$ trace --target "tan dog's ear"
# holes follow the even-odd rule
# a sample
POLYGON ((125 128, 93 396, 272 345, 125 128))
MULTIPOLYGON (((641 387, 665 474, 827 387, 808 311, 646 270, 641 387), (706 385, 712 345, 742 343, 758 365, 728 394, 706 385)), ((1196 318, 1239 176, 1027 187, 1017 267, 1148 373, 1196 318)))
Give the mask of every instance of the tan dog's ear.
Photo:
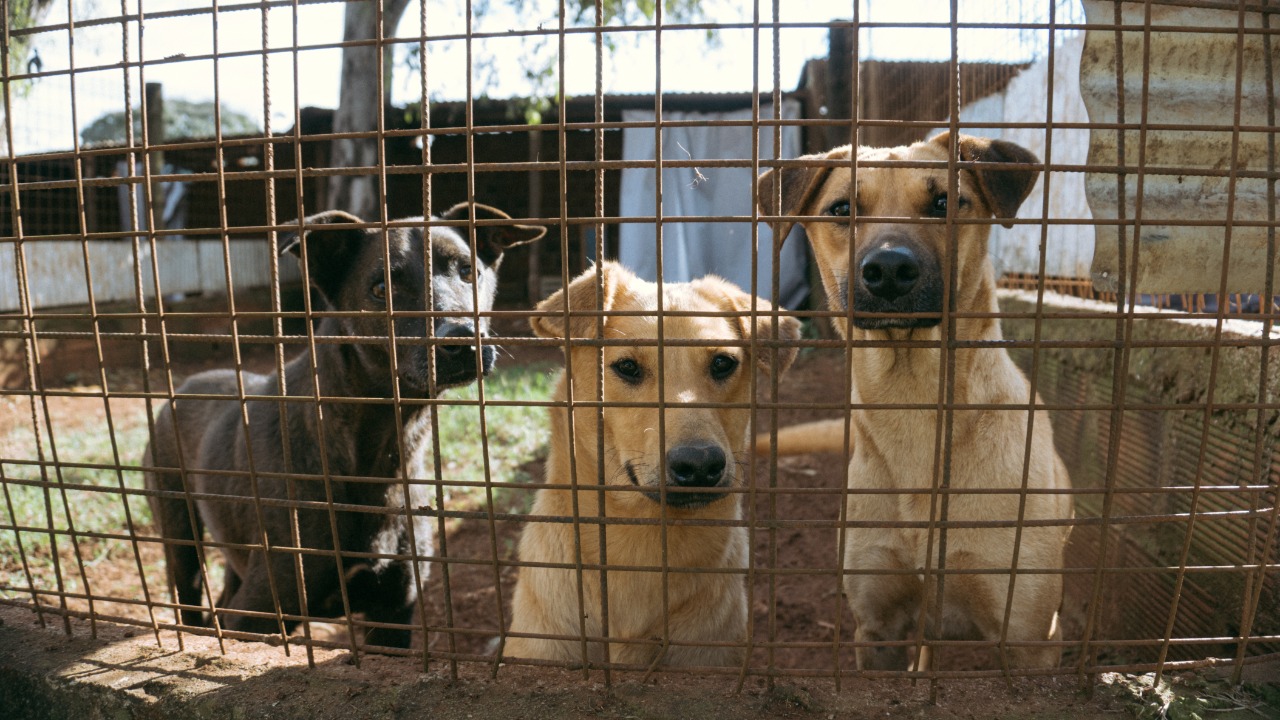
MULTIPOLYGON (((796 358, 799 348, 797 344, 800 338, 801 324, 794 316, 778 316, 778 341, 785 344, 777 351, 777 372, 780 377, 788 370, 796 358)), ((756 337, 772 340, 773 317, 761 316, 756 319, 756 337)), ((762 348, 757 363, 767 374, 773 369, 771 361, 772 355, 768 349, 762 348)), ((745 317, 740 319, 746 332, 750 330, 751 317, 745 317)), ((769 303, 764 302, 759 311, 773 308, 769 303)))
MULTIPOLYGON (((959 158, 964 161, 1028 165, 1028 167, 1012 169, 972 169, 986 204, 996 218, 1013 218, 1021 205, 1033 188, 1040 174, 1040 160, 1035 154, 1017 144, 1011 142, 962 134, 958 136, 959 144, 959 158)), ((945 148, 949 148, 950 137, 948 132, 943 132, 932 140, 945 148)), ((1004 228, 1012 228, 1012 223, 1001 223, 1004 228)))
MULTIPOLYGON (((831 167, 809 166, 771 169, 760 175, 757 181, 757 204, 762 214, 775 216, 815 214, 806 212, 831 171, 831 167), (777 204, 780 196, 781 204, 777 204)), ((796 160, 828 160, 851 151, 850 145, 822 154, 802 156, 796 160)), ((776 229, 775 245, 781 247, 794 225, 795 221, 781 221, 776 229)))
POLYGON ((589 268, 572 281, 567 290, 558 290, 537 305, 536 309, 540 314, 531 318, 530 323, 535 334, 544 338, 596 338, 597 322, 601 323, 601 332, 606 318, 596 312, 608 312, 614 305, 617 288, 629 278, 635 277, 618 263, 606 261, 597 266, 589 268), (566 330, 565 306, 567 296, 570 315, 567 335, 566 330), (597 294, 597 270, 600 275, 602 286, 597 294), (576 313, 590 313, 582 316, 576 313))
MULTIPOLYGON (((748 313, 752 311, 753 296, 743 291, 733 284, 716 276, 706 276, 691 283, 696 290, 713 303, 731 312, 748 313)), ((756 318, 746 314, 728 319, 730 323, 734 323, 741 339, 750 340, 753 326, 757 340, 773 341, 773 305, 763 298, 754 298, 756 318)), ((794 361, 799 349, 796 344, 800 337, 800 322, 792 316, 778 316, 778 341, 784 345, 777 350, 777 371, 779 375, 784 374, 794 361)), ((773 369, 771 360, 772 354, 769 348, 759 347, 756 361, 759 367, 768 374, 773 369)))

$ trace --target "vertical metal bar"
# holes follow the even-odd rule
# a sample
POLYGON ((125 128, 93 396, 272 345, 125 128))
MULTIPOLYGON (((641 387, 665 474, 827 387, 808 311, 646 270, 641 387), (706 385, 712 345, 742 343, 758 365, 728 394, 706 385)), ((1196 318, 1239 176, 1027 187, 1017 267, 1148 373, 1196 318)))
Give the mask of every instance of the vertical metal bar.
MULTIPOLYGON (((410 549, 408 558, 420 616, 425 627, 425 605, 422 598, 424 588, 419 566, 419 555, 412 497, 410 491, 409 450, 407 446, 399 379, 398 341, 395 324, 394 292, 388 292, 386 306, 388 348, 396 438, 399 483, 410 549)), ((381 0, 375 0, 375 44, 379 103, 377 111, 377 160, 380 233, 383 239, 384 280, 387 288, 393 288, 390 257, 389 214, 387 199, 387 176, 385 98, 387 94, 385 59, 385 15, 381 0)), ((425 284, 432 287, 427 293, 433 295, 434 269, 430 264, 425 264, 425 284)), ((434 317, 428 316, 426 320, 428 342, 434 338, 434 317)), ((423 227, 423 246, 432 245, 431 228, 423 227)), ((429 367, 429 384, 431 397, 437 397, 434 388, 434 367, 429 367)), ((428 353, 430 366, 434 364, 434 344, 428 353)), ((389 498, 391 489, 387 488, 385 497, 389 498)), ((339 583, 346 583, 345 573, 339 583)), ((423 305, 428 311, 434 308, 429 305, 423 305)), ((424 633, 424 670, 425 666, 425 637, 424 633)))
MULTIPOLYGON (((246 461, 255 515, 273 608, 281 636, 281 646, 286 656, 291 655, 287 632, 274 575, 271 571, 271 547, 263 513, 250 427, 249 411, 244 379, 245 370, 240 345, 239 320, 237 316, 231 258, 229 226, 226 198, 224 147, 221 124, 221 102, 217 22, 220 0, 212 0, 214 29, 213 37, 214 61, 214 128, 217 151, 217 166, 219 206, 219 217, 224 273, 236 379, 236 395, 240 408, 240 429, 245 441, 246 461)), ((154 224, 149 227, 149 236, 152 240, 152 254, 154 262, 154 224)), ((148 173, 147 154, 143 154, 144 172, 148 173)), ((163 301, 157 285, 157 303, 163 301)))
MULTIPOLYGON (((117 483, 136 569, 153 634, 158 647, 162 644, 143 564, 135 526, 123 476, 123 470, 110 399, 110 392, 102 343, 100 319, 94 292, 89 243, 82 163, 83 159, 78 133, 72 132, 73 143, 77 225, 81 239, 81 254, 84 265, 84 274, 100 385, 103 389, 103 406, 117 483)), ((72 1, 68 0, 68 77, 72 99, 70 110, 73 128, 79 128, 76 98, 75 31, 75 16, 72 1)))
MULTIPOLYGON (((438 404, 427 405, 432 445, 432 468, 436 498, 436 532, 438 565, 441 576, 450 679, 458 680, 457 649, 453 610, 447 530, 444 513, 444 489, 439 430, 438 404)), ((424 132, 422 143, 424 173, 422 183, 423 216, 433 218, 431 158, 431 111, 428 88, 427 2, 420 2, 419 34, 421 113, 420 123, 424 132)), ((437 394, 435 383, 436 359, 433 351, 428 354, 428 375, 430 392, 434 398, 437 394)), ((424 306, 434 308, 434 271, 428 273, 424 306)), ((425 615, 425 602, 422 606, 424 635, 424 670, 428 664, 430 655, 430 644, 426 629, 430 625, 425 615)), ((424 267, 434 268, 433 242, 424 241, 424 267)), ((428 337, 434 339, 434 322, 430 321, 428 337)), ((501 644, 496 655, 502 656, 501 644)), ((429 236, 432 231, 428 228, 425 232, 429 236)))
MULTIPOLYGON (((929 646, 928 640, 940 639, 941 635, 945 590, 954 415, 957 327, 952 315, 956 307, 956 288, 958 280, 958 229, 954 222, 958 203, 947 202, 947 207, 942 277, 944 302, 941 309, 940 330, 942 350, 939 360, 938 403, 935 412, 935 455, 924 569, 924 584, 918 622, 916 670, 922 669, 922 655, 929 646), (935 596, 930 637, 926 638, 924 629, 929 616, 928 580, 936 575, 935 596), (930 567, 934 560, 934 531, 938 533, 936 571, 930 567)), ((959 180, 958 157, 961 142, 959 136, 960 78, 958 8, 957 0, 951 0, 949 26, 951 51, 948 86, 950 146, 947 157, 948 197, 957 197, 959 180)), ((937 704, 938 678, 936 672, 930 667, 928 673, 930 702, 937 704)))
MULTIPOLYGON (((1238 173, 1244 67, 1245 19, 1245 0, 1240 0, 1237 12, 1236 67, 1230 164, 1228 170, 1227 202, 1223 246, 1223 261, 1220 275, 1217 306, 1212 343, 1210 347, 1210 368, 1187 523, 1174 586, 1171 605, 1156 665, 1154 683, 1158 685, 1162 677, 1177 618, 1202 493, 1203 476, 1210 428, 1215 409, 1218 371, 1220 366, 1224 322, 1229 303, 1227 292, 1233 235, 1238 173)), ((1144 74, 1145 81, 1150 75, 1144 74)))
MULTIPOLYGON (((46 428, 52 443, 52 427, 48 423, 48 412, 39 370, 39 350, 26 266, 24 244, 26 240, 24 231, 17 157, 14 146, 12 88, 11 82, 3 82, 4 116, 8 149, 14 243, 16 282, 19 298, 21 331, 24 341, 24 367, 30 387, 29 400, 33 435, 35 440, 44 497, 51 558, 55 573, 64 631, 66 635, 71 636, 70 616, 68 612, 66 592, 57 545, 48 475, 37 412, 37 395, 45 409, 46 428)), ((0 69, 4 78, 10 77, 9 58, 10 37, 9 18, 9 0, 0 0, 0 38, 4 39, 3 48, 0 52, 0 69)), ((91 634, 96 638, 96 621, 93 615, 93 597, 86 581, 85 594, 89 601, 91 634)), ((69 526, 82 579, 84 575, 73 526, 69 526)), ((52 457, 61 485, 61 476, 55 451, 52 457)), ((69 510, 63 489, 62 494, 64 509, 70 522, 69 510)))
MULTIPOLYGON (((304 314, 308 357, 316 432, 319 440, 317 449, 320 459, 327 518, 334 543, 332 550, 338 576, 344 575, 335 508, 333 504, 333 487, 334 477, 329 459, 328 446, 327 422, 322 402, 322 393, 316 356, 315 323, 316 315, 312 306, 309 258, 304 220, 301 216, 298 220, 299 226, 300 257, 299 264, 303 280, 304 314)), ((352 623, 346 622, 346 629, 353 662, 359 667, 359 650, 352 623)), ((351 615, 349 596, 345 582, 339 582, 339 588, 344 618, 351 615)))
POLYGON ((1036 280, 1036 299, 1033 323, 1031 364, 1028 374, 1028 397, 1027 420, 1013 548, 1008 585, 998 647, 1001 668, 1007 684, 1013 688, 1007 649, 1008 632, 1015 592, 1030 480, 1030 472, 1038 399, 1042 323, 1044 312, 1045 279, 1047 259, 1050 200, 1052 189, 1050 168, 1052 161, 1054 119, 1057 0, 1049 2, 1046 85, 1045 151, 1043 159, 1041 219, 1038 252, 1039 259, 1036 280))
MULTIPOLYGON (((294 475, 291 443, 286 433, 281 433, 289 521, 290 544, 297 550, 293 556, 302 632, 308 667, 314 667, 315 663, 310 609, 306 586, 305 557, 303 553, 297 502, 297 479, 294 475)), ((291 11, 293 114, 294 125, 291 140, 293 155, 296 233, 300 239, 304 233, 305 203, 305 187, 303 174, 301 102, 299 86, 299 0, 292 0, 291 11)), ((277 341, 275 354, 277 378, 282 398, 289 395, 284 355, 284 332, 281 316, 277 314, 274 325, 277 341)), ((268 235, 271 252, 272 309, 277 312, 282 311, 280 289, 278 233, 272 232, 268 235)), ((278 404, 278 411, 284 426, 288 425, 289 404, 282 399, 278 404)), ((269 214, 268 225, 275 225, 275 204, 273 200, 268 202, 269 214)), ((269 101, 264 97, 264 115, 269 117, 269 101)), ((310 295, 310 287, 304 283, 301 291, 305 295, 310 295)), ((309 329, 312 321, 308 317, 304 319, 309 329)), ((305 413, 305 408, 300 408, 298 412, 305 413)), ((264 40, 264 64, 266 61, 264 40)))
POLYGON ((2 489, 5 500, 5 505, 14 537, 19 559, 31 598, 31 606, 37 616, 37 621, 41 628, 47 627, 42 604, 30 567, 22 539, 22 534, 19 528, 14 505, 9 488, 9 479, 4 472, 3 463, 0 463, 0 489, 2 489))
MULTIPOLYGON (((29 305, 29 301, 24 299, 27 291, 24 267, 20 264, 23 258, 22 247, 23 234, 20 189, 17 169, 18 157, 15 151, 11 84, 7 79, 10 75, 9 60, 10 34, 9 21, 10 15, 9 0, 0 0, 0 38, 4 49, 0 50, 0 77, 7 78, 2 84, 5 131, 8 159, 7 163, 9 188, 12 199, 11 212, 14 237, 15 279, 20 295, 20 301, 29 305)), ((7 479, 0 462, 0 486, 4 489, 5 502, 23 570, 32 598, 32 605, 41 628, 46 626, 43 607, 25 551, 7 479)), ((51 516, 48 520, 51 556, 58 585, 64 631, 69 635, 71 631, 64 597, 61 593, 62 582, 51 516)), ((23 360, 25 372, 31 377, 31 359, 34 349, 33 340, 28 331, 31 321, 29 306, 22 309, 23 360)), ((50 507, 47 485, 44 490, 46 508, 50 507)), ((30 399, 33 403, 37 387, 32 383, 30 399)), ((32 430, 38 441, 38 429, 33 423, 32 430)), ((44 466, 40 465, 42 478, 46 480, 44 466)))
MULTIPOLYGON (((604 380, 605 368, 603 343, 598 343, 595 348, 596 381, 594 391, 596 400, 600 403, 596 410, 596 435, 598 528, 599 578, 601 602, 601 631, 605 686, 612 689, 612 672, 610 634, 610 610, 608 576, 607 510, 606 493, 603 480, 606 476, 605 466, 604 421, 604 380)), ((597 165, 594 175, 595 250, 596 266, 596 308, 603 308, 603 282, 600 269, 605 255, 605 225, 603 221, 605 211, 604 130, 599 126, 604 123, 603 54, 604 0, 595 0, 595 74, 594 117, 597 127, 593 130, 594 154, 597 165)), ((604 336, 604 316, 596 324, 596 341, 602 341, 604 336)), ((562 270, 566 289, 570 273, 567 266, 562 270)))
MULTIPOLYGON (((581 510, 577 479, 576 436, 572 419, 568 424, 571 449, 571 502, 574 551, 575 588, 577 596, 581 657, 583 680, 588 679, 591 665, 586 621, 591 611, 586 607, 585 584, 583 573, 581 510)), ((566 307, 569 302, 569 287, 570 281, 568 231, 567 188, 567 142, 565 106, 562 102, 557 114, 558 210, 560 233, 561 270, 566 307)), ((565 98, 565 52, 567 4, 561 0, 558 9, 557 83, 559 98, 565 98)), ((566 319, 566 367, 573 365, 568 343, 572 332, 566 319)), ((597 270, 597 299, 601 298, 603 280, 597 270)), ((596 323, 597 335, 602 335, 604 322, 603 318, 596 323)), ((603 424, 597 426, 597 442, 602 442, 603 424)), ((606 643, 605 668, 610 667, 608 647, 606 643)), ((605 476, 600 472, 595 482, 602 484, 605 476)), ((608 604, 607 593, 601 597, 602 606, 608 604)), ((604 503, 599 510, 599 515, 604 516, 604 503)), ((537 254, 535 245, 529 249, 532 254, 537 254)), ((599 456, 598 463, 603 463, 603 456, 599 456)), ((602 303, 598 302, 596 308, 602 308, 602 303)), ((603 392, 598 397, 603 400, 603 392)))
MULTIPOLYGON (((176 418, 180 403, 176 394, 165 307, 157 263, 152 262, 151 270, 156 304, 156 319, 165 385, 165 397, 173 412, 171 428, 182 491, 195 549, 203 588, 220 652, 225 653, 226 649, 220 619, 217 614, 207 567, 207 551, 190 488, 188 464, 176 418)), ((140 343, 143 388, 146 396, 146 411, 150 443, 154 446, 159 436, 155 425, 150 376, 150 356, 146 341, 140 343)), ((132 242, 136 301, 140 332, 145 338, 146 328, 146 305, 138 242, 135 235, 132 242)), ((129 71, 127 66, 122 73, 125 90, 125 122, 126 146, 130 148, 127 158, 130 178, 135 172, 133 124, 129 71)), ((129 186, 130 228, 135 231, 140 227, 137 213, 136 184, 131 182, 129 186)), ((216 2, 211 12, 213 29, 215 64, 215 124, 220 126, 220 115, 217 109, 216 63, 217 47, 217 9, 216 2)), ((122 20, 123 58, 129 58, 127 24, 122 20)), ((170 581, 170 591, 176 606, 178 602, 177 591, 170 581)), ((121 15, 127 16, 127 0, 121 0, 121 15)), ((218 171, 221 172, 221 146, 217 145, 218 171)), ((219 182, 219 196, 224 195, 224 184, 219 182)), ((180 630, 178 636, 180 648, 183 642, 180 630)), ((170 544, 169 538, 162 538, 163 544, 170 544)), ((180 613, 180 608, 175 607, 175 613, 180 613)), ((181 624, 179 614, 176 623, 181 624)))
MULTIPOLYGON (((501 590, 500 554, 497 540, 493 491, 487 430, 485 383, 482 370, 482 359, 483 339, 480 333, 479 297, 477 283, 472 283, 473 318, 476 336, 476 360, 478 404, 480 437, 486 503, 485 508, 491 552, 494 560, 492 565, 495 594, 495 609, 500 634, 505 632, 506 625, 501 590)), ((475 149, 474 145, 475 129, 473 80, 474 54, 474 18, 472 3, 467 1, 466 20, 466 66, 467 70, 466 123, 466 177, 468 202, 475 203, 475 149)), ((471 264, 476 267, 476 250, 477 236, 475 211, 473 206, 468 212, 467 225, 471 264)), ((502 658, 501 652, 495 654, 490 673, 491 677, 496 677, 502 658)))
MULTIPOLYGON (((1098 557, 1093 576, 1093 590, 1081 642, 1080 657, 1077 670, 1082 688, 1091 694, 1095 684, 1087 681, 1086 676, 1095 674, 1096 670, 1090 658, 1100 605, 1103 579, 1106 570, 1118 473, 1118 464, 1124 423, 1136 304, 1143 203, 1142 199, 1145 181, 1145 150, 1148 120, 1146 98, 1149 89, 1144 82, 1139 122, 1138 155, 1134 217, 1132 223, 1133 257, 1125 253, 1127 201, 1126 172, 1117 171, 1117 243, 1119 247, 1117 275, 1119 286, 1116 295, 1116 342, 1118 349, 1113 359, 1112 400, 1098 557)), ((1123 6, 1116 2, 1114 13, 1116 52, 1117 123, 1117 162, 1122 169, 1126 164, 1126 102, 1124 64, 1123 6)), ((1143 45, 1144 78, 1149 77, 1150 35, 1150 0, 1146 0, 1143 45)))
MULTIPOLYGON (((1260 349, 1260 366, 1257 398, 1260 405, 1255 422, 1255 444, 1253 458, 1253 485, 1258 486, 1265 484, 1271 486, 1271 500, 1266 535, 1259 532, 1257 515, 1264 491, 1256 491, 1251 495, 1250 511, 1253 515, 1248 526, 1248 537, 1252 540, 1245 559, 1246 565, 1256 563, 1256 569, 1247 574, 1243 594, 1244 600, 1232 683, 1239 684, 1258 608, 1280 521, 1280 499, 1275 482, 1270 480, 1269 462, 1264 466, 1263 442, 1267 435, 1267 420, 1261 405, 1267 403, 1271 393, 1269 388, 1271 343, 1264 343, 1260 349)), ((1262 38, 1264 73, 1266 89, 1266 123, 1270 131, 1267 138, 1267 202, 1268 214, 1266 276, 1263 293, 1259 299, 1259 311, 1263 313, 1260 337, 1267 341, 1271 338, 1275 317, 1276 205, 1276 83, 1271 30, 1270 0, 1262 0, 1263 12, 1259 13, 1261 26, 1264 31, 1262 38)))
MULTIPOLYGON (((658 443, 659 453, 665 453, 667 445, 665 416, 666 410, 665 381, 665 284, 663 241, 664 243, 662 108, 662 47, 663 3, 655 3, 655 80, 654 107, 655 127, 655 224, 657 301, 656 308, 658 443)), ((670 626, 669 567, 667 486, 664 478, 659 484, 659 529, 661 553, 662 625, 661 647, 644 677, 645 682, 663 658, 670 642, 670 626)))
MULTIPOLYGON (((836 586, 834 594, 835 612, 832 652, 835 682, 839 691, 842 679, 840 646, 846 602, 844 596, 846 581, 846 548, 848 524, 848 507, 850 500, 848 469, 852 462, 852 448, 853 338, 854 303, 847 301, 842 318, 831 317, 831 323, 844 322, 842 357, 843 362, 841 398, 846 405, 841 409, 843 437, 840 456, 845 475, 841 483, 839 515, 837 530, 837 558, 835 574, 836 586)), ((861 114, 860 62, 862 21, 860 0, 853 0, 853 18, 850 30, 851 76, 849 120, 851 192, 855 194, 850 203, 850 216, 847 228, 847 267, 854 269, 857 239, 858 205, 856 198, 858 183, 858 155, 861 114)), ((866 5, 870 13, 870 0, 866 5)))
MULTIPOLYGON (((747 563, 744 581, 745 585, 747 613, 742 661, 735 691, 740 694, 751 665, 751 657, 754 647, 755 568, 756 560, 755 540, 757 493, 757 481, 756 462, 747 463, 746 509, 747 563)), ((760 73, 759 68, 760 46, 760 2, 752 3, 752 77, 751 108, 752 112, 751 149, 752 177, 758 177, 760 173, 760 73)), ((749 452, 754 459, 757 444, 756 437, 758 433, 757 401, 758 373, 753 370, 750 375, 749 452)), ((757 274, 759 237, 758 222, 759 210, 756 202, 752 202, 750 240, 752 246, 751 283, 750 292, 754 297, 757 293, 757 274)), ((753 331, 749 350, 754 358, 757 348, 753 331)), ((770 437, 776 445, 776 420, 771 424, 770 437)), ((770 463, 776 465, 776 448, 770 451, 770 463)), ((774 160, 780 156, 779 146, 775 145, 774 160)), ((753 296, 751 309, 756 310, 756 302, 753 296)))
MULTIPOLYGON (((770 450, 774 460, 769 465, 769 493, 768 568, 774 572, 779 568, 778 547, 777 509, 778 477, 775 446, 770 450)), ((779 0, 772 1, 772 88, 773 120, 781 120, 781 54, 780 7, 779 0)), ((769 573, 769 643, 767 651, 767 670, 771 678, 776 674, 777 618, 777 572, 769 573)), ((778 324, 780 308, 779 243, 775 241, 772 245, 771 289, 774 300, 773 308, 774 316, 770 339, 776 342, 778 338, 778 324)), ((751 316, 752 320, 751 347, 752 358, 758 358, 756 321, 758 310, 757 289, 758 243, 752 246, 752 281, 751 316)), ((770 401, 776 403, 778 399, 777 345, 771 348, 770 401)), ((773 130, 774 156, 778 157, 781 147, 782 125, 777 121, 773 130)), ((777 409, 770 409, 770 428, 777 426, 777 409)), ((751 403, 755 403, 754 386, 751 403)), ((758 154, 758 149, 753 149, 753 156, 758 154)))
MULTIPOLYGON (((263 82, 263 124, 263 167, 268 173, 274 170, 274 144, 270 140, 272 136, 269 62, 269 8, 260 8, 263 82)), ((271 303, 272 312, 277 313, 272 321, 277 339, 282 333, 280 313, 278 247, 276 230, 267 230, 267 241, 271 251, 269 255, 269 268, 271 303)), ((275 180, 269 176, 264 179, 266 223, 271 228, 276 224, 275 199, 275 180)), ((277 342, 275 346, 277 376, 281 396, 287 395, 288 390, 284 369, 283 347, 277 342)), ((292 467, 291 449, 286 433, 282 433, 282 456, 285 462, 285 471, 289 472, 292 467)), ((278 404, 283 428, 288 426, 287 405, 282 399, 278 404)), ((309 622, 304 622, 307 641, 307 655, 311 657, 309 622)), ((301 563, 299 554, 294 553, 296 578, 301 563)), ((306 591, 299 585, 300 607, 304 607, 301 594, 306 591)), ((284 644, 288 646, 288 635, 282 631, 284 644)), ((300 543, 293 543, 294 547, 299 547, 300 543)), ((227 293, 231 295, 231 285, 227 293)))

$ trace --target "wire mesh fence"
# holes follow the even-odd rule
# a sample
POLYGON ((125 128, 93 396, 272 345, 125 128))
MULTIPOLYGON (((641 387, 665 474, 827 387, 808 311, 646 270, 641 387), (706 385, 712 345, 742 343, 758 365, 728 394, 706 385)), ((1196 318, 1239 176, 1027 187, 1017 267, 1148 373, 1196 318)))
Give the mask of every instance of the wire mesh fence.
POLYGON ((518 664, 582 668, 585 674, 684 672, 724 676, 960 678, 1169 670, 1227 663, 1236 669, 1280 653, 1275 340, 1276 8, 1268 2, 1047 2, 717 6, 710 3, 510 3, 156 3, 19 5, 4 3, 4 139, 0 272, 0 600, 67 628, 72 618, 145 627, 161 644, 189 634, 277 643, 286 654, 322 647, 409 655, 431 669, 518 664))

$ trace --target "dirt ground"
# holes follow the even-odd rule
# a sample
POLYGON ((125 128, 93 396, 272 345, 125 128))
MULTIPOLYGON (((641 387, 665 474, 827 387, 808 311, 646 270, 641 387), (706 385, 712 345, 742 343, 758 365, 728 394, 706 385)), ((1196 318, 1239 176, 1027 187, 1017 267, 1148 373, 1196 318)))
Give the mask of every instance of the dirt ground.
POLYGON ((493 678, 488 667, 464 664, 456 678, 439 668, 425 674, 416 659, 366 655, 357 667, 344 651, 316 650, 312 668, 301 651, 285 657, 279 647, 228 640, 221 649, 213 639, 186 635, 181 650, 167 632, 160 647, 150 633, 101 623, 92 639, 86 623, 74 620, 68 637, 58 622, 41 629, 30 611, 0 606, 0 703, 5 716, 30 720, 67 720, 91 717, 132 718, 355 720, 363 718, 441 718, 447 720, 564 718, 737 720, 743 718, 852 718, 891 717, 951 719, 991 718, 1084 720, 1102 717, 1173 718, 1215 717, 1227 720, 1280 717, 1276 699, 1262 684, 1233 689, 1214 670, 1173 675, 1153 688, 1149 678, 1107 674, 1090 692, 1083 692, 1075 677, 968 680, 940 682, 932 699, 929 683, 904 680, 847 679, 838 693, 829 681, 751 678, 739 691, 731 679, 664 674, 642 683, 637 677, 617 677, 606 687, 597 672, 585 679, 576 671, 504 665, 493 678))

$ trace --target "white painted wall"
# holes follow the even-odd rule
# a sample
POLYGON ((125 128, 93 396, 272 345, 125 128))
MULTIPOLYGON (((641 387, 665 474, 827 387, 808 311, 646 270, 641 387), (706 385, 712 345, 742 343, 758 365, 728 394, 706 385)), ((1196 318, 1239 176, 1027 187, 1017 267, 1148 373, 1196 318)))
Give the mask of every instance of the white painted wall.
MULTIPOLYGON (((1089 130, 1053 128, 1051 147, 1047 147, 1046 123, 1088 123, 1088 118, 1080 92, 1080 63, 1084 34, 1076 34, 1059 42, 1053 55, 1053 97, 1051 118, 1047 101, 1050 72, 1049 57, 1043 58, 1012 80, 1004 92, 970 103, 960 111, 962 132, 1010 140, 1027 148, 1052 165, 1085 165, 1088 153, 1089 130), (1039 127, 1012 129, 983 128, 982 122, 1033 123, 1039 127)), ((1085 221, 1093 219, 1085 195, 1084 172, 1051 172, 1047 178, 1050 190, 1047 213, 1044 204, 1045 179, 1043 175, 1018 213, 1018 218, 1085 221)), ((1044 273, 1049 276, 1088 278, 1094 247, 1094 227, 1090 224, 1048 226, 1044 273)), ((997 273, 1039 273, 1040 249, 1044 223, 1035 222, 1008 229, 996 226, 991 233, 990 252, 997 273)))
MULTIPOLYGON (((89 303, 89 291, 85 279, 85 248, 80 241, 36 240, 23 245, 29 299, 33 309, 80 305, 89 303)), ((222 241, 211 240, 158 241, 156 260, 163 294, 227 294, 226 265, 222 241)), ((86 243, 93 283, 93 299, 99 303, 136 301, 139 275, 146 298, 155 297, 155 287, 150 246, 146 241, 139 245, 139 255, 135 258, 131 241, 91 240, 86 243)), ((269 245, 264 241, 236 240, 229 243, 232 284, 237 291, 271 285, 269 245)), ((0 313, 21 310, 15 246, 7 243, 0 248, 0 313)), ((280 258, 278 268, 281 283, 295 282, 301 279, 295 259, 291 256, 280 258)))

